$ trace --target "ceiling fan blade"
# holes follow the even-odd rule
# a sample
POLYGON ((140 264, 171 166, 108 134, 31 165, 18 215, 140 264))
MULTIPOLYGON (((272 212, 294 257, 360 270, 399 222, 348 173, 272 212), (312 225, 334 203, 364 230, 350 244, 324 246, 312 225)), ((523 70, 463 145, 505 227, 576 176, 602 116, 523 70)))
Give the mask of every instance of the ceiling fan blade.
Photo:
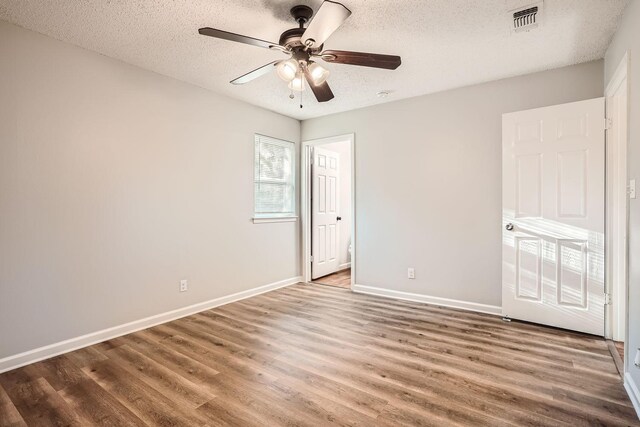
POLYGON ((205 27, 198 30, 200 34, 208 36, 222 39, 256 46, 266 48, 271 48, 275 46, 280 46, 276 43, 270 42, 254 38, 233 33, 208 27, 205 27))
POLYGON ((400 56, 357 52, 333 50, 327 50, 322 52, 319 56, 326 62, 347 64, 352 65, 363 66, 393 70, 397 69, 401 64, 401 60, 400 56))
POLYGON ((325 0, 322 4, 300 39, 302 43, 313 48, 319 48, 343 23, 351 14, 350 10, 340 3, 329 0, 325 0))
POLYGON ((274 69, 274 67, 281 61, 274 61, 269 63, 239 77, 229 82, 235 85, 239 85, 244 84, 270 72, 274 69))
POLYGON ((334 98, 334 95, 326 81, 319 85, 315 85, 307 68, 305 68, 304 73, 307 81, 318 102, 326 102, 334 98))

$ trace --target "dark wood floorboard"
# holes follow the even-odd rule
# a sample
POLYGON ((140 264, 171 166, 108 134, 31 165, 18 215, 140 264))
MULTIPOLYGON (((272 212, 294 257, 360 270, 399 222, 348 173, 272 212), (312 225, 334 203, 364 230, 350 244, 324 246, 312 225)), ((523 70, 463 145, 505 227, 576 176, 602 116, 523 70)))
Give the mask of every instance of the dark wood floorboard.
POLYGON ((338 287, 347 289, 351 289, 351 269, 345 269, 313 280, 313 283, 338 287))
POLYGON ((519 322, 503 323, 499 317, 360 294, 333 287, 299 284, 213 309, 1 374, 0 379, 0 426, 104 425, 115 426, 356 426, 576 426, 581 425, 640 426, 637 417, 624 389, 605 339, 519 322))

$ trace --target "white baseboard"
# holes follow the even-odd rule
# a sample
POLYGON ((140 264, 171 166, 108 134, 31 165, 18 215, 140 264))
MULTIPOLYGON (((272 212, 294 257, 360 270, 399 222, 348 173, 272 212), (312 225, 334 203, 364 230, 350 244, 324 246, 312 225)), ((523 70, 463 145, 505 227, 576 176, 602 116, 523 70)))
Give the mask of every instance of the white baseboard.
POLYGON ((347 262, 349 263, 345 263, 340 265, 339 264, 338 271, 340 271, 352 268, 351 267, 351 262, 347 262))
POLYGON ((629 373, 627 372, 624 377, 624 386, 627 392, 634 407, 640 420, 640 392, 638 387, 629 373))
POLYGON ((455 308, 489 314, 498 315, 502 315, 502 308, 498 306, 489 305, 465 301, 450 299, 400 291, 355 284, 351 287, 354 292, 391 298, 435 305, 455 308))
POLYGON ((247 298, 303 281, 301 276, 292 278, 254 288, 233 294, 163 313, 88 334, 45 346, 0 359, 0 373, 15 369, 33 363, 88 346, 160 324, 216 307, 247 298))

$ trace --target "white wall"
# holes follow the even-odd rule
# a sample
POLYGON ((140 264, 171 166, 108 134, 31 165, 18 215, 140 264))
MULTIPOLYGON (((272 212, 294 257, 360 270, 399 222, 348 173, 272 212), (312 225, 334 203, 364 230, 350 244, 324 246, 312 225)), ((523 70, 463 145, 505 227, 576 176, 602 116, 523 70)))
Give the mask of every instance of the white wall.
POLYGON ((501 113, 603 96, 603 62, 590 63, 473 86, 304 121, 302 125, 302 139, 307 140, 355 132, 357 268, 357 284, 497 306, 501 305, 501 113), (416 268, 416 280, 407 279, 407 267, 416 268))
POLYGON ((299 223, 253 224, 253 132, 299 142, 300 122, 43 36, 0 21, 0 358, 163 312, 300 275, 299 223), (188 278, 191 290, 180 294, 177 287, 181 278, 188 278))
MULTIPOLYGON (((605 60, 605 84, 609 82, 625 52, 629 51, 629 73, 628 78, 630 91, 628 97, 630 104, 629 119, 628 174, 630 179, 635 179, 640 183, 640 24, 640 0, 630 2, 625 12, 619 29, 606 53, 605 60)), ((640 199, 631 199, 629 203, 629 279, 628 308, 629 323, 627 347, 629 351, 627 361, 633 361, 636 351, 640 346, 640 199)), ((629 375, 628 379, 634 384, 636 404, 640 398, 637 391, 640 386, 640 369, 636 367, 632 363, 628 363, 629 375)))
POLYGON ((351 144, 350 141, 339 142, 322 145, 320 147, 340 154, 339 175, 340 198, 339 203, 339 215, 342 219, 339 223, 339 264, 341 269, 346 268, 350 262, 349 246, 351 242, 351 144))

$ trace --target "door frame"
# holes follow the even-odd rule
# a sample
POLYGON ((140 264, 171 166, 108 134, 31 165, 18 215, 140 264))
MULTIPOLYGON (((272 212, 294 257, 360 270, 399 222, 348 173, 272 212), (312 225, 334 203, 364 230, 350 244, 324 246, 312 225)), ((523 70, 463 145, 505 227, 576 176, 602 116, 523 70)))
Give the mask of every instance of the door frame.
MULTIPOLYGON (((625 89, 627 100, 626 108, 620 110, 606 111, 607 128, 624 122, 626 127, 624 135, 616 141, 608 139, 610 133, 606 132, 607 155, 612 149, 616 155, 606 157, 606 234, 606 292, 611 295, 611 302, 605 313, 605 337, 620 341, 628 342, 628 303, 627 299, 628 289, 628 240, 629 202, 627 190, 628 182, 628 171, 627 156, 629 140, 629 90, 628 67, 629 52, 626 52, 618 65, 605 90, 605 97, 606 103, 620 88, 622 83, 626 81, 625 89), (622 252, 622 259, 614 259, 611 247, 618 247, 618 252, 622 252), (615 277, 623 277, 623 283, 614 284, 611 279, 615 277), (614 194, 624 195, 618 198, 610 196, 614 194), (620 189, 620 182, 624 183, 624 189, 620 189), (618 201, 624 199, 624 204, 618 201)), ((625 372, 627 363, 627 357, 625 357, 625 372)), ((627 349, 625 344, 625 354, 627 349)))
POLYGON ((310 202, 311 188, 311 148, 317 146, 340 142, 349 142, 350 146, 351 162, 351 189, 350 187, 351 208, 351 289, 356 282, 355 274, 356 270, 356 200, 355 196, 356 192, 355 157, 355 133, 303 141, 301 147, 301 214, 302 236, 302 271, 303 281, 307 283, 311 282, 311 206, 310 202))

